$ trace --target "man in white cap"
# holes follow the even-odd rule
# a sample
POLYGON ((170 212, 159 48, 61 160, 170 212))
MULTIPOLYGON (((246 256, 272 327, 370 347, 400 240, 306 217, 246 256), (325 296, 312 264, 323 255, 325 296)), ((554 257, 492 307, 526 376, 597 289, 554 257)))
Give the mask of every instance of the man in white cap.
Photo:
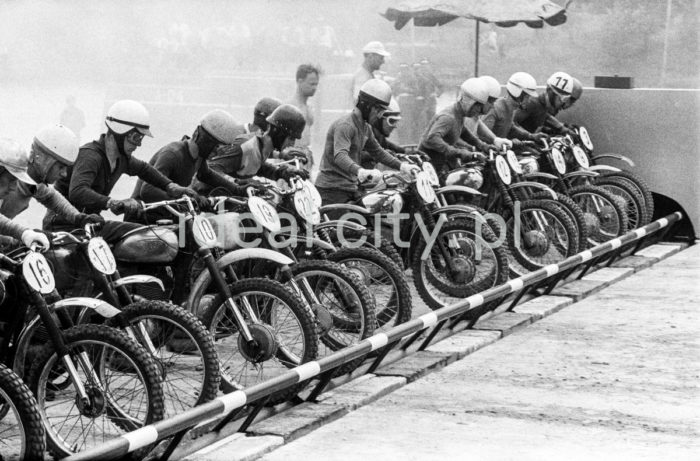
POLYGON ((390 56, 381 42, 377 41, 371 41, 364 46, 362 50, 364 56, 364 60, 362 64, 354 74, 352 84, 352 102, 354 106, 357 101, 357 97, 362 86, 365 82, 375 77, 374 72, 378 70, 384 62, 385 58, 390 56))

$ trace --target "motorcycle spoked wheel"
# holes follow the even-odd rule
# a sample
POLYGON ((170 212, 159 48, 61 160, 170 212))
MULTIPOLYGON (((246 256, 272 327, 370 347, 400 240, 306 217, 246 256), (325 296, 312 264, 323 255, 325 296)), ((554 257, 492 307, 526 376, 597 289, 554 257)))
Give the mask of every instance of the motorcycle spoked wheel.
MULTIPOLYGON (((154 349, 153 356, 161 375, 165 404, 166 416, 173 416, 202 403, 212 400, 216 397, 220 384, 219 361, 213 338, 203 323, 191 313, 178 306, 160 301, 139 301, 126 306, 121 310, 133 328, 138 328, 138 323, 142 324, 154 349)), ((108 326, 116 327, 116 322, 112 320, 107 322, 108 326)), ((136 330, 136 338, 141 340, 140 330, 136 330)), ((148 350, 147 345, 141 344, 148 350)))
POLYGON ((620 198, 628 220, 628 229, 635 229, 649 224, 651 220, 646 207, 644 198, 636 187, 629 182, 621 178, 613 176, 604 176, 597 179, 595 185, 603 188, 620 198))
POLYGON ((377 328, 390 328, 410 320, 412 315, 412 304, 410 290, 407 279, 402 269, 386 256, 380 252, 371 248, 344 248, 328 254, 328 259, 332 261, 343 265, 358 275, 374 300, 376 307, 377 328))
POLYGON ((574 254, 578 251, 575 236, 577 231, 574 223, 560 207, 552 205, 549 201, 539 200, 528 200, 520 203, 520 215, 516 217, 511 215, 506 219, 509 258, 510 268, 513 276, 520 276, 529 271, 537 270, 547 265, 557 263, 574 254), (516 242, 516 231, 518 238, 516 242))
POLYGON ((567 194, 577 203, 584 213, 588 228, 589 247, 591 247, 620 236, 628 231, 627 215, 620 202, 612 193, 598 186, 586 185, 572 187, 567 194))
POLYGON ((7 367, 0 364, 0 415, 0 459, 36 460, 44 458, 45 444, 45 438, 44 429, 36 400, 29 388, 20 377, 7 367))
POLYGON ((451 273, 437 242, 433 242, 425 259, 423 254, 428 244, 422 236, 413 251, 411 268, 415 286, 423 301, 432 309, 437 309, 505 282, 509 276, 507 254, 502 245, 497 244, 497 238, 487 224, 481 224, 481 237, 477 236, 474 219, 456 219, 443 224, 436 238, 452 253, 453 261, 457 266, 457 273, 451 273))
MULTIPOLYGON (((403 270, 405 268, 404 263, 395 245, 381 235, 377 241, 375 233, 373 229, 367 229, 363 231, 358 231, 350 229, 344 229, 342 237, 348 242, 356 242, 363 238, 365 243, 360 247, 365 247, 378 250, 389 258, 403 270)), ((332 244, 338 248, 344 247, 340 241, 339 235, 335 232, 330 231, 330 229, 327 229, 332 244)))
POLYGON ((646 181, 635 173, 628 170, 621 170, 614 172, 602 172, 601 177, 619 178, 623 181, 628 182, 630 186, 637 190, 642 195, 649 219, 653 219, 654 215, 654 202, 652 193, 646 181))
MULTIPOLYGON (((232 310, 225 302, 224 295, 220 293, 216 295, 203 315, 204 323, 213 336, 220 363, 222 390, 227 393, 243 389, 280 375, 297 366, 316 359, 318 352, 318 337, 313 313, 298 296, 276 281, 262 278, 249 278, 233 282, 229 286, 233 300, 245 318, 253 336, 258 342, 258 350, 254 351, 242 338, 232 310), (245 299, 261 323, 252 322, 244 305, 245 299)), ((273 405, 289 400, 303 389, 307 383, 300 383, 271 395, 268 404, 273 405)))
POLYGON ((577 205, 575 201, 568 196, 561 193, 557 193, 557 201, 551 200, 551 195, 545 191, 541 191, 532 195, 531 199, 538 200, 547 200, 556 206, 559 206, 570 218, 576 227, 576 244, 577 252, 584 251, 588 245, 588 235, 585 217, 581 208, 577 205))
MULTIPOLYGON (((122 434, 163 419, 164 415, 163 394, 158 370, 152 356, 123 332, 103 325, 84 324, 63 331, 68 350, 90 399, 87 405, 77 401, 77 392, 72 385, 64 389, 58 389, 51 385, 54 379, 64 379, 65 367, 55 352, 52 344, 46 344, 37 355, 30 369, 27 381, 37 400, 39 410, 46 432, 47 447, 54 456, 61 458, 80 451, 98 446, 122 434), (87 356, 89 364, 82 363, 77 357, 83 354, 87 356), (96 384, 94 377, 98 378, 100 382, 96 384)), ((130 454, 130 459, 142 459, 153 447, 145 447, 130 454)))

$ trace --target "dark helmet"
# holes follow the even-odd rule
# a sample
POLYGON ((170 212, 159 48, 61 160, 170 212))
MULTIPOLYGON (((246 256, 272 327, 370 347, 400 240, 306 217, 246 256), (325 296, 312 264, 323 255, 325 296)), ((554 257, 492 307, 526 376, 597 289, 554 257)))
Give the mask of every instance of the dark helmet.
POLYGON ((264 97, 255 104, 254 111, 254 116, 260 116, 266 118, 272 114, 274 110, 283 103, 278 99, 270 97, 264 97))
POLYGON ((295 139, 300 139, 306 123, 303 113, 295 106, 288 104, 282 104, 274 110, 270 116, 266 120, 269 124, 284 132, 289 136, 295 139))

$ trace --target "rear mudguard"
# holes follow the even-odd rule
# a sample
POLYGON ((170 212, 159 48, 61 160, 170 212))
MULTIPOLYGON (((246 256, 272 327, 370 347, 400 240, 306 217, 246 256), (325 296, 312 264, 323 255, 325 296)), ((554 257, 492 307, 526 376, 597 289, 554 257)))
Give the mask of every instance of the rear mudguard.
POLYGON ((589 167, 590 172, 591 171, 595 171, 594 172, 600 171, 609 172, 616 172, 623 171, 620 169, 612 166, 606 165, 593 165, 589 167))
POLYGON ((595 171, 591 171, 591 169, 587 169, 589 170, 581 170, 570 172, 564 175, 564 179, 570 179, 575 178, 586 177, 593 178, 599 176, 599 174, 595 171))
POLYGON ((121 278, 113 282, 113 286, 116 288, 117 287, 129 285, 138 284, 154 283, 158 285, 161 289, 161 290, 165 291, 165 288, 162 282, 159 278, 148 275, 141 275, 137 274, 121 278))
POLYGON ((463 193, 474 196, 483 196, 487 195, 475 189, 465 186, 455 185, 449 185, 451 186, 446 186, 439 188, 435 190, 436 194, 457 193, 463 193))
POLYGON ((533 173, 524 174, 522 177, 527 180, 531 180, 535 181, 539 179, 551 180, 555 180, 558 178, 554 175, 549 173, 543 172, 531 172, 533 173))
MULTIPOLYGON (((111 318, 120 313, 119 309, 102 300, 84 297, 75 297, 60 300, 52 305, 54 309, 63 309, 67 307, 79 307, 93 310, 105 318, 111 318)), ((31 320, 23 330, 17 342, 17 347, 13 363, 13 370, 22 377, 25 369, 24 359, 32 338, 37 330, 42 326, 42 321, 38 315, 31 320)))
POLYGON ((611 158, 627 163, 630 167, 634 167, 635 163, 629 158, 625 156, 620 154, 610 153, 604 153, 600 154, 590 157, 595 161, 606 158, 611 158))
POLYGON ((332 204, 321 206, 319 210, 322 215, 326 214, 330 211, 344 210, 356 213, 365 216, 370 216, 371 212, 364 207, 358 205, 347 203, 335 203, 337 204, 332 204))
POLYGON ((543 190, 550 194, 553 200, 557 201, 557 195, 555 191, 549 187, 543 184, 536 182, 526 181, 522 181, 511 185, 507 188, 512 191, 513 190, 524 187, 529 187, 543 190))
MULTIPOLYGON (((262 259, 280 266, 288 266, 294 263, 294 260, 278 252, 269 249, 257 248, 250 248, 236 250, 226 253, 216 261, 217 267, 222 269, 229 265, 242 261, 252 259, 262 259)), ((197 306, 206 289, 211 284, 211 275, 208 270, 204 270, 199 275, 193 284, 188 298, 183 307, 197 315, 198 313, 193 310, 193 306, 197 306)), ((328 245, 324 242, 321 243, 328 245)))

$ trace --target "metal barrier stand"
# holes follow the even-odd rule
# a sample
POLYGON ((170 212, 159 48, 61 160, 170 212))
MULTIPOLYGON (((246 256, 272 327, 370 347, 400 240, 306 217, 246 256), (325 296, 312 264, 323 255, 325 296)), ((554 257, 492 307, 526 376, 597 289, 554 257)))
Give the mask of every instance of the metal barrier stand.
POLYGON ((681 213, 677 212, 571 257, 467 298, 459 302, 429 313, 371 337, 319 360, 303 364, 279 376, 251 387, 222 396, 170 418, 122 435, 93 449, 76 454, 64 459, 72 461, 100 459, 119 459, 134 451, 172 437, 164 451, 157 458, 163 460, 170 459, 188 431, 214 421, 218 421, 210 432, 219 433, 245 410, 249 410, 243 423, 237 431, 243 433, 256 418, 271 394, 301 382, 319 379, 305 400, 314 401, 331 383, 336 369, 347 362, 376 353, 370 364, 363 364, 352 376, 375 371, 381 364, 387 362, 392 351, 400 357, 407 355, 409 348, 431 329, 416 350, 423 350, 433 342, 456 333, 457 325, 466 320, 469 328, 485 313, 495 309, 509 297, 514 297, 506 310, 512 310, 522 298, 544 288, 544 294, 548 293, 560 282, 580 269, 579 280, 593 267, 606 262, 609 266, 628 249, 632 255, 655 236, 657 240, 664 237, 672 225, 682 219, 681 213))

